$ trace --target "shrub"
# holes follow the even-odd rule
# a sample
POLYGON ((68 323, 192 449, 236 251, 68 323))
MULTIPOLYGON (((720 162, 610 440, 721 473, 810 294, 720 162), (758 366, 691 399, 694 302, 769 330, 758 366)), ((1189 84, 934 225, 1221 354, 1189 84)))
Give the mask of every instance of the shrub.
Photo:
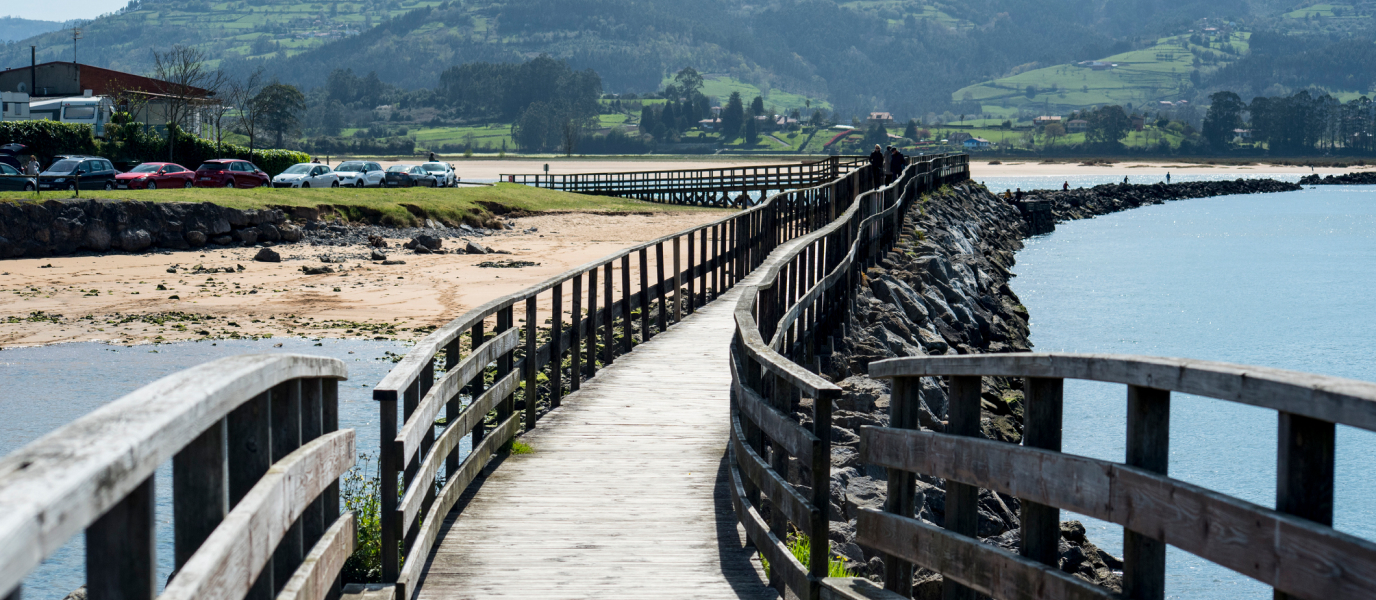
POLYGON ((46 164, 55 156, 65 154, 94 154, 98 149, 93 129, 90 125, 66 123, 46 120, 12 121, 0 122, 0 143, 19 143, 28 146, 29 152, 36 155, 46 164))

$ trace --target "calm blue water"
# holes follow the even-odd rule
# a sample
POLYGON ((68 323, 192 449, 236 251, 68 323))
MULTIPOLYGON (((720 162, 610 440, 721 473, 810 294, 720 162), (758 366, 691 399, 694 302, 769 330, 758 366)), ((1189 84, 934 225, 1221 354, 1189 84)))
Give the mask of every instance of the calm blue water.
MULTIPOLYGON (((973 180, 984 184, 992 191, 999 193, 1020 188, 1025 191, 1051 189, 1060 190, 1065 183, 1069 183, 1071 189, 1107 184, 1123 183, 1123 175, 1086 174, 1074 175, 1010 177, 978 177, 979 165, 972 165, 973 180)), ((1211 173, 1194 171, 1171 172, 1171 183, 1265 178, 1293 182, 1298 181, 1303 175, 1287 174, 1275 174, 1262 172, 1252 173, 1211 173)), ((1129 184, 1152 184, 1165 182, 1165 175, 1128 174, 1129 184)))
MULTIPOLYGON (((1058 225, 1056 232, 1032 239, 1018 256, 1012 285, 1031 314, 1031 336, 1036 351, 1123 353, 1196 358, 1274 367, 1376 381, 1376 293, 1376 187, 1364 186, 1179 201, 1058 225)), ((1274 507, 1276 418, 1273 411, 1177 394, 1171 406, 1170 475, 1268 507, 1274 507)), ((1115 461, 1125 460, 1125 386, 1066 382, 1065 451, 1115 461)), ((1336 529, 1376 541, 1376 481, 1369 476, 1376 464, 1376 434, 1338 427, 1336 529)), ((1168 556, 1168 596, 1174 598, 1271 598, 1270 590, 1248 579, 1173 548, 1168 556)), ((1106 523, 1086 520, 1094 542, 1121 556, 1122 529, 1106 523)))
MULTIPOLYGON (((377 405, 371 399, 372 388, 394 364, 383 356, 387 350, 402 355, 409 346, 403 342, 285 338, 255 341, 243 340, 179 343, 128 347, 98 343, 73 343, 42 347, 0 350, 0 379, 12 393, 0 396, 0 415, 23 417, 0 419, 0 455, 6 454, 69 422, 148 383, 191 366, 232 355, 268 353, 294 353, 336 358, 345 361, 350 378, 339 385, 339 427, 356 429, 356 444, 360 453, 376 453, 379 438, 377 405)), ((79 534, 26 579, 23 598, 59 600, 84 583, 84 540, 79 534)), ((173 569, 170 460, 155 473, 158 530, 159 590, 173 569)))

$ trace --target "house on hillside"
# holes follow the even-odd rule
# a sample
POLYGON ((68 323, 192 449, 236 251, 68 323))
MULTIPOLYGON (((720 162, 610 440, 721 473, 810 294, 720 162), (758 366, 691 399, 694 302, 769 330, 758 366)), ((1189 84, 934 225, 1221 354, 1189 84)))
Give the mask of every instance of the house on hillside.
POLYGON ((1063 120, 1061 116, 1038 116, 1033 119, 1035 126, 1040 127, 1053 123, 1059 123, 1063 120))
POLYGON ((866 122, 869 125, 880 125, 886 127, 894 126, 895 121, 891 114, 887 112, 870 112, 866 122))
POLYGON ((976 137, 972 137, 963 141, 962 144, 966 150, 971 150, 988 149, 992 144, 986 139, 976 137))
POLYGON ((1131 123, 1133 131, 1143 131, 1145 124, 1145 118, 1140 115, 1134 115, 1129 119, 1131 119, 1131 123))
POLYGON ((1116 64, 1102 61, 1081 61, 1078 65, 1082 67, 1086 67, 1096 71, 1099 71, 1111 69, 1117 66, 1116 64))
POLYGON ((1068 133, 1082 133, 1088 130, 1088 124, 1087 120, 1081 119, 1072 119, 1066 123, 1066 129, 1068 133))
POLYGON ((971 134, 963 132, 952 132, 947 136, 947 140, 951 143, 961 143, 974 137, 971 134))
POLYGON ((721 124, 721 119, 718 117, 708 119, 703 119, 698 122, 698 126, 701 130, 711 132, 720 130, 721 124))

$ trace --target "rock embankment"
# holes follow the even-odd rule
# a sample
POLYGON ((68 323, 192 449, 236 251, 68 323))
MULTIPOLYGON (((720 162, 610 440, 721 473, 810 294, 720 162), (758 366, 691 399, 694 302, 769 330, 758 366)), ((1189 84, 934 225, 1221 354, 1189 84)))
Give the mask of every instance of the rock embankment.
POLYGON ((152 248, 175 249, 191 249, 212 244, 222 246, 300 241, 303 236, 301 229, 289 223, 283 211, 273 209, 240 210, 207 203, 161 203, 88 199, 68 199, 39 202, 0 203, 0 258, 62 256, 84 251, 95 252, 119 251, 138 252, 152 248))
POLYGON ((1230 181, 1202 181, 1167 184, 1108 184, 1064 191, 1056 190, 1039 190, 1028 193, 1024 196, 1024 203, 1046 202, 1051 204, 1051 212, 1057 222, 1091 217, 1148 205, 1161 204, 1168 201, 1230 195, 1283 192, 1303 189, 1299 184, 1268 179, 1238 179, 1230 181))
MULTIPOLYGON (((883 560, 856 544, 855 520, 859 507, 881 508, 887 491, 883 469, 865 466, 858 459, 859 426, 888 424, 889 383, 866 376, 871 361, 904 356, 1029 351, 1028 314, 1009 285, 1014 256, 1029 232, 1018 210, 978 185, 966 182, 927 197, 906 216, 905 235, 894 250, 867 272, 844 337, 833 354, 823 360, 823 375, 841 383, 844 393, 834 406, 831 493, 831 541, 850 567, 861 575, 881 577, 883 560)), ((1084 527, 1076 521, 1063 521, 1060 566, 1065 571, 1114 589, 1120 588, 1121 562, 1086 539, 1084 527)), ((982 427, 986 437, 1018 444, 1022 435, 1022 379, 984 378, 982 427)), ((978 536, 984 541, 1016 552, 1020 544, 1019 499, 983 490, 979 500, 978 536)), ((918 418, 922 429, 943 431, 948 399, 942 385, 924 378, 918 418)), ((918 517, 941 526, 944 521, 944 481, 933 477, 918 476, 918 517)), ((941 575, 921 568, 915 575, 915 598, 939 598, 941 575)))
POLYGON ((1337 175, 1320 176, 1316 174, 1311 174, 1300 179, 1299 183, 1303 185, 1376 185, 1376 171, 1367 171, 1365 172, 1356 172, 1337 175))

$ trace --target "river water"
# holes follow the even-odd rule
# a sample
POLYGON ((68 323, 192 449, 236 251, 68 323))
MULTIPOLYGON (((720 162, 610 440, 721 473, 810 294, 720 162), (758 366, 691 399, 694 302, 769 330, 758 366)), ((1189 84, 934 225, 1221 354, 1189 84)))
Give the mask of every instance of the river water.
MULTIPOLYGON (((1029 240, 1018 256, 1011 285, 1029 311, 1034 351, 1116 353, 1195 358, 1264 366, 1376 381, 1376 293, 1376 186, 1328 186, 1293 192, 1177 201, 1058 225, 1055 232, 1029 240)), ((1172 403, 1169 475, 1267 507, 1274 507, 1277 416, 1274 411, 1177 394, 1172 403)), ((1125 460, 1125 385, 1066 382, 1064 451, 1102 459, 1125 460)), ((1376 434, 1340 426, 1337 435, 1335 528, 1369 540, 1376 540, 1376 434)), ((1168 555, 1168 598, 1270 599, 1269 588, 1172 547, 1168 555)), ((1092 540, 1121 557, 1122 528, 1084 518, 1092 540)), ((989 179, 990 189, 1025 186, 1028 181, 989 179)))

